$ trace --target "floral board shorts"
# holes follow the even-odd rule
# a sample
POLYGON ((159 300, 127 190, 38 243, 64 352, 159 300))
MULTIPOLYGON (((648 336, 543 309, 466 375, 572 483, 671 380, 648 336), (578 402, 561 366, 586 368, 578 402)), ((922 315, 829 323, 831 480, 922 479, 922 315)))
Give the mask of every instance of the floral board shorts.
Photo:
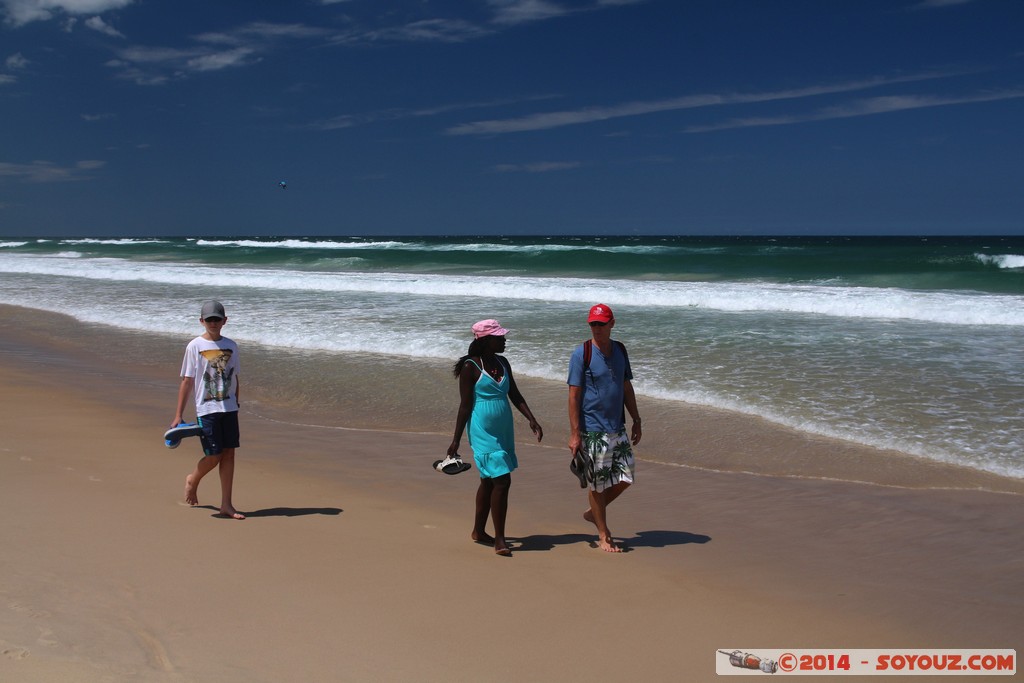
POLYGON ((634 483, 635 461, 629 438, 624 428, 616 433, 593 431, 584 432, 581 451, 588 462, 587 477, 593 490, 599 492, 611 487, 621 482, 634 483))

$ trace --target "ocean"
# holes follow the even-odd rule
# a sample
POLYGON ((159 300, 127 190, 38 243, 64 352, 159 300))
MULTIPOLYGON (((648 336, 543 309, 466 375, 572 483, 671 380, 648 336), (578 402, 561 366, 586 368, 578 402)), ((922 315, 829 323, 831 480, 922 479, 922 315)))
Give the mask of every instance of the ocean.
MULTIPOLYGON (((400 401, 434 404, 454 422, 456 388, 433 380, 411 400, 402 384, 423 366, 446 378, 451 363, 467 350, 472 322, 494 317, 511 330, 507 353, 519 381, 537 380, 563 393, 567 359, 574 346, 589 336, 585 312, 598 301, 613 307, 617 321, 614 336, 628 346, 639 398, 698 405, 754 416, 795 430, 1018 479, 1024 478, 1024 371, 1020 344, 1024 323, 1024 238, 563 237, 205 238, 9 239, 0 242, 0 303, 66 314, 86 323, 160 336, 181 344, 202 331, 197 322, 200 303, 208 297, 223 300, 230 319, 224 333, 240 343, 292 361, 287 374, 269 366, 244 366, 243 376, 291 405, 342 421, 349 410, 392 423, 402 420, 387 407, 400 401)), ((560 413, 545 421, 564 423, 560 413)))

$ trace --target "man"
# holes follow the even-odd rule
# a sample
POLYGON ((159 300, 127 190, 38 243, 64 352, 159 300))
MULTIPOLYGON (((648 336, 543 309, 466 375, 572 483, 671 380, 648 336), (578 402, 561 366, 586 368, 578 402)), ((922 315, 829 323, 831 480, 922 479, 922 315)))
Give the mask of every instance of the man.
POLYGON ((569 448, 575 457, 578 452, 585 461, 586 478, 590 486, 588 494, 590 506, 583 518, 597 526, 600 547, 607 552, 621 552, 622 548, 615 543, 607 526, 606 509, 633 481, 635 465, 631 444, 637 445, 641 438, 641 423, 631 382, 632 372, 624 344, 610 339, 616 320, 608 305, 598 304, 590 309, 588 318, 592 339, 577 347, 571 356, 568 375, 569 395, 568 407, 570 428, 569 448), (631 435, 627 437, 625 427, 626 410, 632 419, 631 435))

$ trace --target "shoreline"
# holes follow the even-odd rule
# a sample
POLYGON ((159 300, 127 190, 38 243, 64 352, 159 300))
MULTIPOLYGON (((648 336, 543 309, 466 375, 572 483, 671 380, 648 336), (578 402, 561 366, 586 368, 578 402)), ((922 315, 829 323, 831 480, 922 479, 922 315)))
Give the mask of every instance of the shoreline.
MULTIPOLYGON (((798 430, 757 417, 722 409, 638 396, 644 423, 644 440, 636 450, 637 460, 697 471, 752 474, 787 479, 833 480, 909 489, 976 490, 1024 495, 1024 480, 798 430)), ((457 406, 457 389, 447 362, 384 358, 360 354, 322 354, 265 347, 243 343, 246 411, 288 425, 308 425, 449 436, 457 406)), ((51 344, 87 366, 107 362, 103 350, 112 336, 128 343, 130 364, 120 369, 147 383, 176 383, 181 351, 190 337, 175 338, 81 322, 60 314, 0 304, 0 323, 5 329, 5 348, 31 354, 51 344)), ((563 452, 568 441, 564 383, 517 375, 517 382, 546 431, 543 448, 563 452)), ((517 442, 525 444, 528 434, 517 416, 517 442)), ((515 369, 515 351, 508 354, 515 369)))
MULTIPOLYGON (((234 500, 246 521, 216 518, 217 478, 204 479, 197 508, 181 502, 182 481, 199 455, 194 443, 169 451, 159 441, 173 408, 178 358, 159 380, 149 373, 158 363, 136 358, 120 338, 101 350, 105 363, 80 350, 84 335, 73 325, 45 344, 32 329, 0 330, 0 406, 12 427, 0 440, 0 575, 0 678, 13 680, 272 681, 287 679, 462 680, 584 680, 594 669, 574 653, 596 627, 628 642, 630 654, 604 663, 608 679, 715 681, 715 651, 736 648, 1015 648, 1024 626, 1023 510, 1017 497, 981 491, 894 488, 845 482, 704 471, 640 462, 637 483, 610 509, 610 528, 630 551, 614 557, 593 547, 594 529, 581 520, 585 500, 560 449, 518 442, 520 469, 514 473, 508 527, 515 548, 511 560, 469 540, 475 472, 446 478, 428 467, 448 434, 352 430, 328 426, 291 429, 244 406, 234 500), (17 346, 32 336, 32 349, 17 346)), ((243 367, 250 377, 258 368, 250 354, 243 367)))

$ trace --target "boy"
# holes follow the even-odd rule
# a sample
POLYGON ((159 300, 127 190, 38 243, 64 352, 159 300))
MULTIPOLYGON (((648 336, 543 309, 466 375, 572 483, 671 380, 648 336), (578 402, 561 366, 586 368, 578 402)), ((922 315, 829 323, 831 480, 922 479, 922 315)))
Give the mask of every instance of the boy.
POLYGON ((232 503, 232 491, 235 456, 235 450, 239 445, 239 369, 238 348, 234 341, 220 334, 227 319, 224 307, 219 301, 211 300, 202 305, 200 320, 206 331, 187 345, 182 366, 177 408, 171 427, 180 424, 190 395, 195 401, 197 419, 204 432, 200 437, 205 454, 185 481, 185 501, 192 506, 198 505, 197 489, 202 478, 219 465, 222 496, 220 514, 235 519, 244 519, 244 515, 236 511, 232 503))

